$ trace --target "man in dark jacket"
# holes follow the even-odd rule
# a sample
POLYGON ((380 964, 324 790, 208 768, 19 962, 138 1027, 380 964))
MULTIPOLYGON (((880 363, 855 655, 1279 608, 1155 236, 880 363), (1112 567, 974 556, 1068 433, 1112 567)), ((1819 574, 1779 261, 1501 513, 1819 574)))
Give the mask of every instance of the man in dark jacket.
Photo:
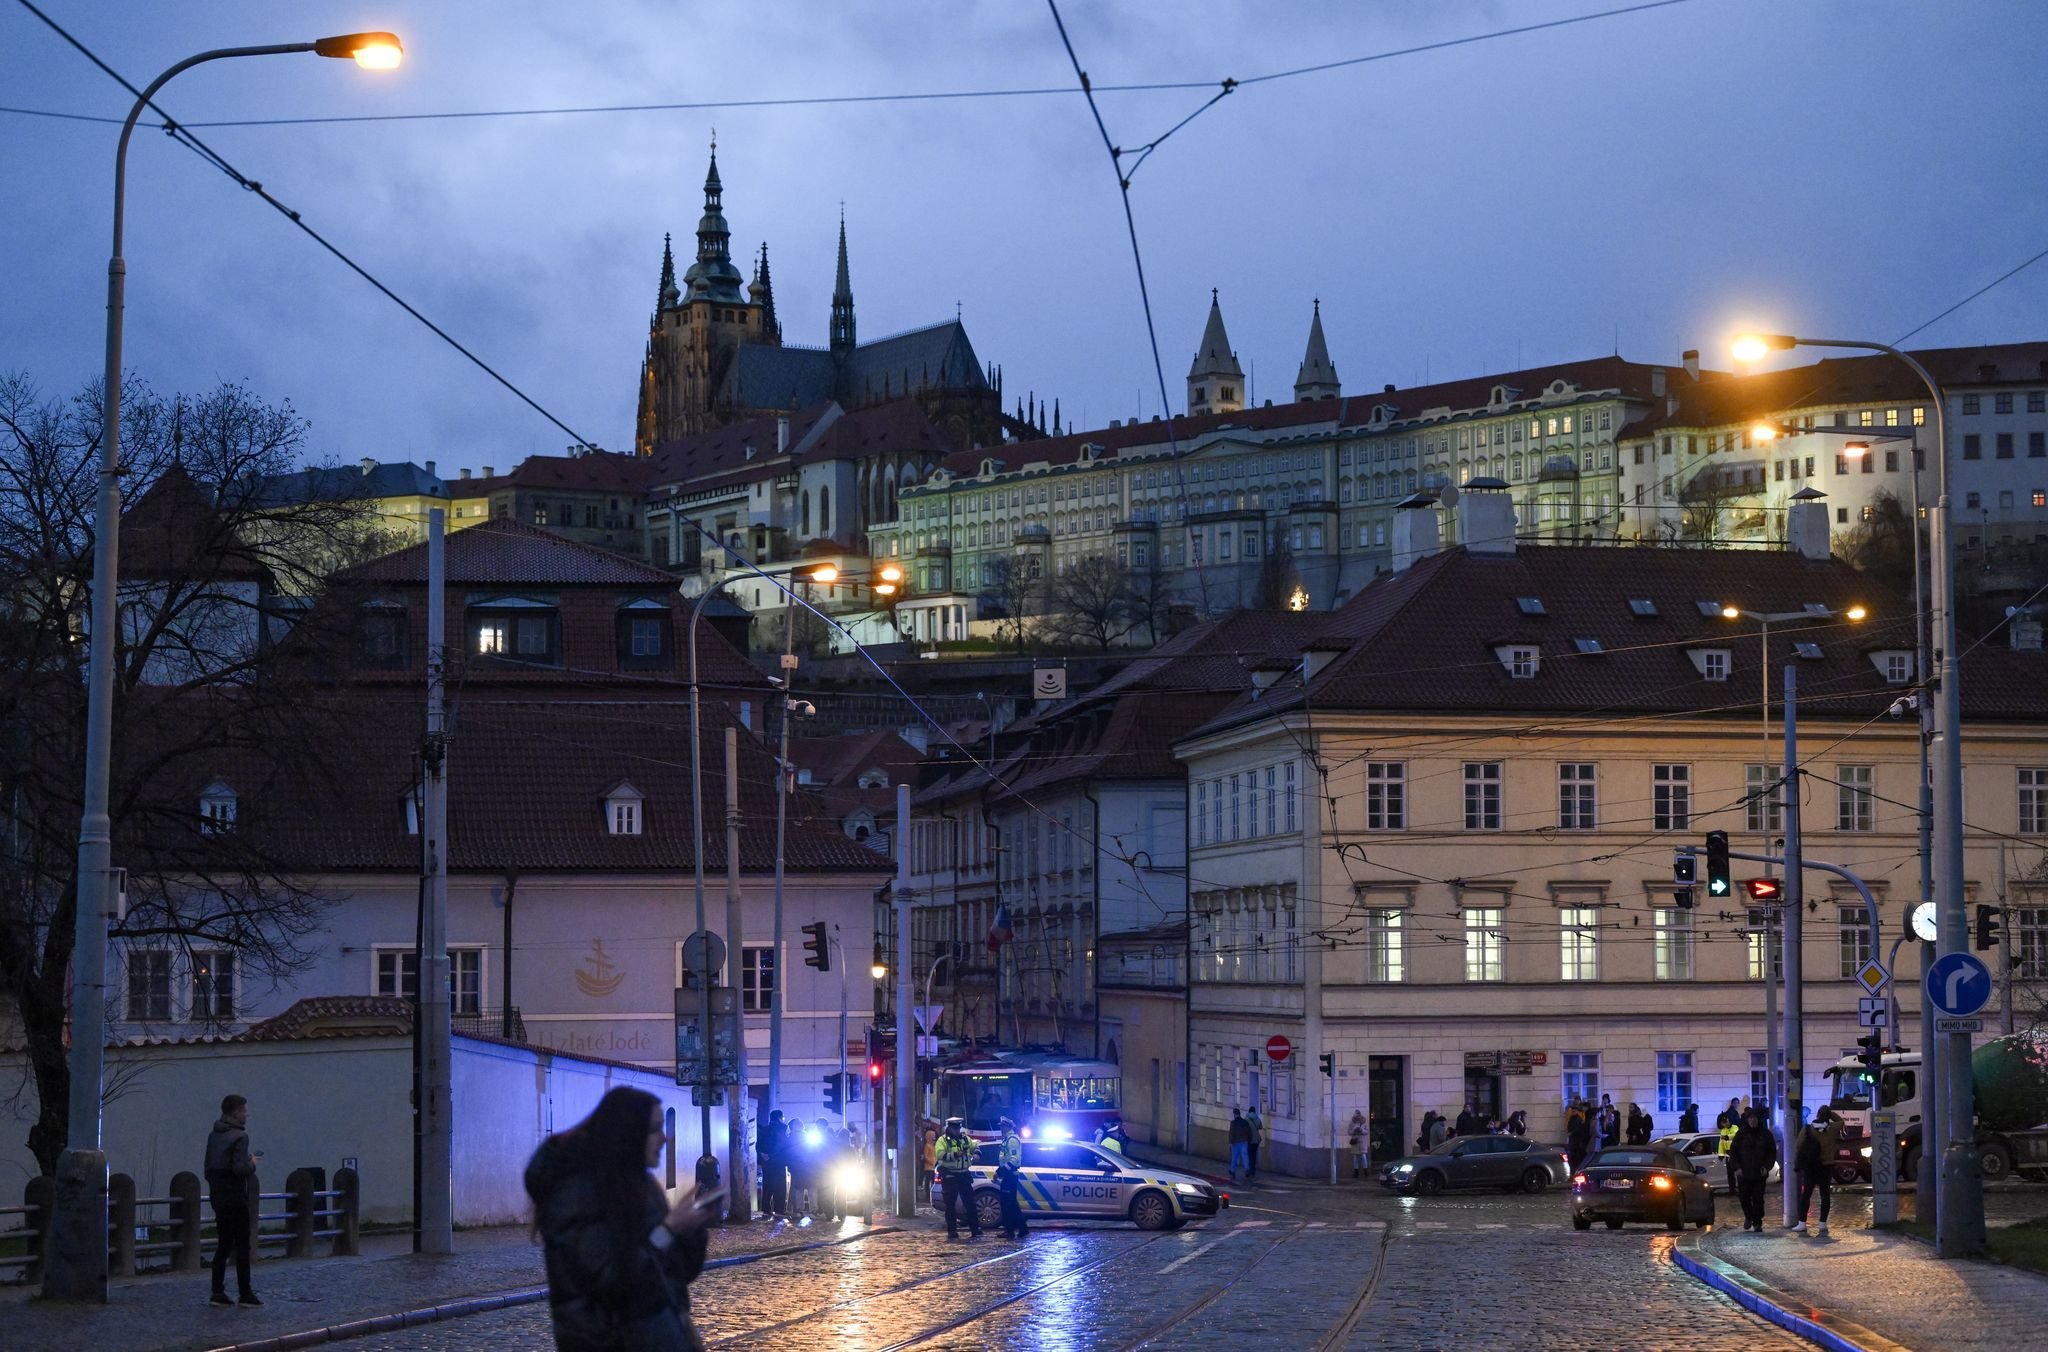
POLYGON ((1468 1101, 1455 1119, 1454 1132, 1460 1137, 1475 1134, 1480 1130, 1480 1120, 1472 1103, 1468 1101))
POLYGON ((205 1171, 216 1228, 216 1247, 212 1265, 212 1305, 235 1305, 225 1291, 225 1268, 231 1254, 234 1260, 239 1288, 239 1305, 251 1307, 263 1305, 253 1290, 250 1271, 252 1222, 248 1198, 248 1181, 254 1174, 260 1154, 251 1152, 247 1130, 249 1111, 245 1097, 230 1093, 221 1102, 221 1114, 208 1137, 205 1154, 205 1171))
POLYGON ((1241 1110, 1233 1107, 1228 1138, 1230 1153, 1229 1175, 1232 1182, 1238 1181, 1240 1174, 1249 1172, 1252 1135, 1250 1124, 1243 1116, 1241 1110))
POLYGON ((1744 1230, 1762 1233, 1765 1207, 1765 1191, 1770 1173, 1778 1158, 1775 1137, 1765 1124, 1760 1112, 1752 1108, 1744 1113, 1727 1154, 1726 1166, 1744 1215, 1744 1230))
POLYGON ((779 1217, 787 1212, 788 1169, 785 1157, 789 1134, 780 1109, 770 1111, 768 1122, 761 1128, 757 1144, 757 1154, 762 1180, 762 1208, 765 1213, 779 1217))

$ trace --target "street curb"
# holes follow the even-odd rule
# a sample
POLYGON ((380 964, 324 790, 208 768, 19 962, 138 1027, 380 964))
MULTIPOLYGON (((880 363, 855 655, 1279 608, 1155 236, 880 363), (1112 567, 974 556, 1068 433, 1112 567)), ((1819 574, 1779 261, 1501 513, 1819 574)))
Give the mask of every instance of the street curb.
POLYGON ((1671 1246, 1670 1260, 1694 1277, 1768 1321, 1831 1352, 1912 1352, 1909 1348, 1841 1316, 1807 1303, 1766 1283, 1736 1265, 1704 1250, 1702 1237, 1693 1235, 1671 1246))
MULTIPOLYGON (((545 1301, 548 1288, 543 1284, 497 1291, 430 1306, 213 1348, 210 1352, 280 1352, 397 1331, 451 1319, 545 1301)), ((709 1260, 704 1264, 704 1271, 743 1265, 769 1258, 853 1243, 881 1234, 896 1233, 901 1227, 883 1225, 851 1235, 709 1260)))

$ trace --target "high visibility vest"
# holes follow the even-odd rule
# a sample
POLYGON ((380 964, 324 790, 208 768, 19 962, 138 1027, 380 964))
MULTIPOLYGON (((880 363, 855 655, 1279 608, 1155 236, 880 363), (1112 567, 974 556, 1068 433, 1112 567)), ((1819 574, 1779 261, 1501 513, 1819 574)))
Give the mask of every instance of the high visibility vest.
POLYGON ((941 1170, 954 1171, 967 1171, 971 1166, 976 1145, 972 1139, 965 1136, 942 1135, 938 1140, 936 1153, 938 1166, 941 1170))
POLYGON ((1005 1135, 1001 1144, 999 1163, 1014 1168, 1021 1167, 1022 1155, 1020 1137, 1014 1133, 1005 1135))
POLYGON ((1731 1123, 1720 1130, 1719 1135, 1719 1153, 1725 1155, 1729 1153, 1737 1131, 1736 1125, 1731 1123))

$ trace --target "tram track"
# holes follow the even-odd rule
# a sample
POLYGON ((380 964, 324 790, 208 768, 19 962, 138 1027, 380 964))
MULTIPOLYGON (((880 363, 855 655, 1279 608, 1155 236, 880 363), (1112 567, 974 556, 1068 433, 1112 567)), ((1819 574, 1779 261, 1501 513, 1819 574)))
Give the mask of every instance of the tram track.
POLYGON ((915 1334, 883 1346, 876 1352, 897 1352, 932 1340, 981 1320, 996 1312, 1030 1298, 1046 1290, 1142 1252, 1171 1236, 1161 1232, 1133 1244, 1120 1245, 1116 1251, 1091 1261, 1079 1263, 1056 1275, 1022 1290, 1010 1293, 915 1334))

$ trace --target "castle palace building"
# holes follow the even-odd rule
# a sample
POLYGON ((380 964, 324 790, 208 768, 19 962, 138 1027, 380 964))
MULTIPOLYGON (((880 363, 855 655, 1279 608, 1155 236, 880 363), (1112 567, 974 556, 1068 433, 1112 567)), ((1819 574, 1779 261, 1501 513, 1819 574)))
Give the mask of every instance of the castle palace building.
POLYGON ((844 218, 840 224, 836 282, 831 305, 828 347, 785 346, 775 306, 766 246, 754 258, 751 282, 733 265, 714 142, 698 229, 696 260, 677 281, 671 244, 665 236, 658 297, 642 367, 635 435, 637 453, 650 456, 658 445, 769 415, 784 415, 831 400, 847 411, 910 396, 952 443, 964 450, 1001 441, 1006 428, 1014 435, 1035 436, 1038 432, 1001 415, 1000 369, 982 366, 958 318, 863 344, 857 341, 844 218))

